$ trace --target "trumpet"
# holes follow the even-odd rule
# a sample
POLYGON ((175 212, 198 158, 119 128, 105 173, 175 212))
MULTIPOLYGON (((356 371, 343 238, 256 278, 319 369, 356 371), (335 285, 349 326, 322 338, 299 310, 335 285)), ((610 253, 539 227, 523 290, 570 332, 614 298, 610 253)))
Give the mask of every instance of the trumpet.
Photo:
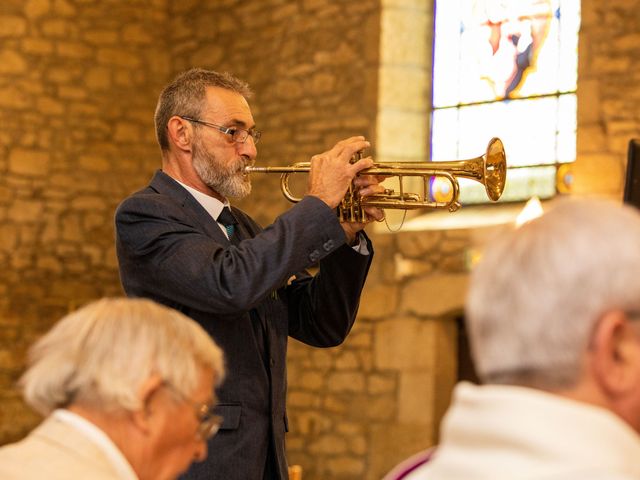
MULTIPOLYGON (((506 181, 506 156, 502 140, 492 137, 484 154, 473 159, 438 162, 379 162, 368 168, 362 170, 358 175, 379 175, 389 177, 399 177, 399 192, 387 188, 383 192, 363 197, 359 196, 357 187, 351 184, 338 208, 339 221, 354 222, 365 222, 367 218, 364 208, 369 206, 385 209, 411 210, 425 208, 436 209, 445 208, 452 212, 458 210, 461 206, 458 200, 460 192, 458 177, 468 178, 483 184, 490 200, 496 201, 501 197, 506 181), (452 192, 449 200, 443 201, 429 200, 429 181, 430 177, 441 177, 450 183, 452 192), (404 192, 403 177, 422 177, 422 194, 404 192)), ((310 172, 311 167, 310 162, 299 162, 286 167, 272 166, 263 167, 247 166, 244 170, 245 174, 254 173, 281 173, 281 190, 286 199, 296 204, 301 198, 294 196, 289 187, 290 174, 310 172)), ((358 152, 350 161, 354 163, 362 158, 362 152, 358 152)))

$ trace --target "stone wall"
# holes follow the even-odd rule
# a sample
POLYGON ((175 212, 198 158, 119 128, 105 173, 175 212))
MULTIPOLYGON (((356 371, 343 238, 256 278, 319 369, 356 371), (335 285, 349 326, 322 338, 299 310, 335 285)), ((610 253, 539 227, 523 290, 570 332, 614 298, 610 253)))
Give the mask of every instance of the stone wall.
POLYGON ((578 194, 598 194, 620 199, 623 188, 626 163, 626 153, 628 140, 633 137, 640 137, 640 91, 638 87, 640 79, 640 17, 637 13, 640 6, 640 0, 615 0, 604 2, 593 0, 582 0, 582 19, 579 49, 578 110, 578 160, 574 168, 575 178, 574 192, 578 194))
MULTIPOLYGON (((287 165, 297 161, 306 161, 312 155, 328 149, 339 140, 356 134, 374 138, 375 125, 371 120, 376 114, 379 12, 377 0, 352 1, 346 0, 270 0, 243 2, 226 0, 204 2, 192 1, 171 3, 169 29, 173 38, 170 51, 174 69, 181 70, 196 65, 223 71, 227 70, 248 81, 257 95, 250 103, 258 128, 264 132, 259 147, 258 162, 262 165, 287 165)), ((256 187, 250 198, 238 204, 254 215, 261 224, 267 224, 290 205, 279 192, 279 174, 255 179, 256 187)))
MULTIPOLYGON (((177 72, 194 65, 230 71, 250 82, 256 94, 251 103, 258 126, 264 133, 258 160, 263 164, 282 165, 305 159, 349 135, 364 134, 374 142, 370 153, 392 159, 419 156, 425 145, 416 143, 408 153, 407 142, 392 143, 405 129, 390 135, 400 108, 413 117, 428 109, 429 63, 415 55, 429 38, 422 29, 430 25, 431 0, 180 0, 5 0, 0 3, 0 377, 0 444, 22 437, 39 419, 22 405, 13 384, 22 370, 25 348, 67 310, 96 297, 121 294, 113 248, 112 211, 123 196, 144 185, 160 162, 152 127, 153 108, 161 86, 177 72), (411 88, 397 89, 405 73, 411 88)), ((437 441, 437 423, 447 406, 456 371, 456 316, 460 315, 467 279, 468 248, 486 229, 436 230, 372 234, 377 252, 354 331, 343 346, 322 351, 291 342, 289 367, 291 431, 287 439, 290 462, 304 466, 304 480, 378 478, 400 459, 437 441)), ((640 94, 636 86, 640 77, 640 0, 584 0, 580 47, 578 157, 575 167, 575 193, 621 197, 627 138, 640 135, 640 94)), ((279 192, 277 177, 256 178, 254 195, 240 204, 264 225, 289 206, 279 192)), ((409 138, 422 137, 428 122, 415 120, 409 138)))
POLYGON ((168 75, 168 57, 163 46, 167 13, 164 1, 76 0, 3 0, 0 4, 0 400, 0 442, 15 440, 36 420, 21 404, 11 386, 21 371, 25 348, 67 310, 99 296, 121 294, 114 251, 112 219, 115 206, 124 195, 140 187, 159 163, 151 123, 157 91, 168 75))
POLYGON ((328 350, 311 349, 296 342, 290 344, 289 378, 290 382, 289 404, 291 431, 287 439, 290 461, 304 465, 306 479, 379 479, 398 461, 436 442, 438 422, 449 402, 449 394, 456 379, 457 333, 455 317, 461 313, 461 301, 467 282, 467 261, 466 248, 472 236, 468 230, 408 232, 375 236, 376 256, 362 300, 357 322, 347 341, 342 346, 328 350))

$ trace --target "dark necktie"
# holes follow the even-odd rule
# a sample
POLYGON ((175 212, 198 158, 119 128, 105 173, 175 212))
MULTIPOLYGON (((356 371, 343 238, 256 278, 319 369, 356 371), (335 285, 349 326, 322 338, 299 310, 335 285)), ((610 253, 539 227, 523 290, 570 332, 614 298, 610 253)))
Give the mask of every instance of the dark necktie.
POLYGON ((224 207, 217 219, 217 222, 223 225, 227 231, 228 237, 231 243, 237 245, 239 241, 238 235, 234 235, 238 222, 229 207, 224 207))

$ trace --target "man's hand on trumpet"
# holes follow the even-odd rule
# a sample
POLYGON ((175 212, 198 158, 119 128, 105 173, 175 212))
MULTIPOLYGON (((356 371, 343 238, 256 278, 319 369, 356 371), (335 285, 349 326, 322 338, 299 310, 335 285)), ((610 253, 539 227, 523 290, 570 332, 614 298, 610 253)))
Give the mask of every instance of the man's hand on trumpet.
MULTIPOLYGON (((379 184, 385 177, 370 175, 356 176, 361 171, 374 165, 371 157, 364 158, 352 164, 350 159, 358 152, 370 146, 363 136, 354 136, 338 142, 333 148, 323 153, 312 156, 310 164, 311 166, 308 179, 308 194, 318 197, 333 209, 338 207, 352 183, 355 188, 359 188, 359 196, 365 196, 383 192, 384 188, 379 184)), ((343 222, 342 225, 349 244, 353 243, 356 239, 357 233, 364 228, 369 221, 379 221, 384 220, 384 210, 374 207, 366 207, 365 211, 370 220, 363 223, 357 223, 343 222)))
MULTIPOLYGON (((376 207, 366 206, 364 210, 367 216, 367 221, 363 223, 359 222, 341 222, 341 226, 345 232, 349 244, 353 244, 356 240, 357 236, 357 232, 364 229, 367 224, 373 221, 383 221, 386 217, 383 209, 376 207)), ((355 187, 359 187, 358 194, 361 198, 371 195, 384 193, 385 189, 380 183, 387 177, 382 175, 362 175, 354 178, 353 182, 355 187)))

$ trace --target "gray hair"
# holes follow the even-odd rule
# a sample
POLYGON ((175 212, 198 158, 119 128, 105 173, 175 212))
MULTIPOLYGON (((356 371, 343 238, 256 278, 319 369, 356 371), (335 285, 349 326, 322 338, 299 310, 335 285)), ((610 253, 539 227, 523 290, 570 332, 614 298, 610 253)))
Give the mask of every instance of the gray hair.
POLYGON ((581 358, 588 346, 591 334, 600 316, 611 310, 640 311, 640 214, 633 208, 599 200, 563 199, 547 213, 515 230, 507 233, 487 248, 480 263, 472 274, 466 306, 466 317, 474 360, 480 379, 486 382, 517 384, 549 389, 569 387, 576 382, 581 371, 581 358))
POLYGON ((155 124, 157 140, 162 151, 169 150, 167 127, 170 118, 177 115, 199 118, 205 104, 207 87, 218 87, 235 92, 246 98, 250 98, 252 94, 251 90, 247 83, 226 72, 222 73, 198 68, 193 68, 180 74, 169 84, 164 88, 159 97, 155 113, 155 124))
POLYGON ((200 325, 177 311, 145 299, 105 298, 94 302, 64 317, 29 350, 30 366, 20 380, 26 402, 43 415, 49 414, 52 410, 75 403, 106 411, 135 410, 141 407, 136 395, 141 384, 155 373, 185 394, 191 394, 198 386, 200 371, 204 368, 211 369, 218 384, 224 377, 223 353, 200 325))

